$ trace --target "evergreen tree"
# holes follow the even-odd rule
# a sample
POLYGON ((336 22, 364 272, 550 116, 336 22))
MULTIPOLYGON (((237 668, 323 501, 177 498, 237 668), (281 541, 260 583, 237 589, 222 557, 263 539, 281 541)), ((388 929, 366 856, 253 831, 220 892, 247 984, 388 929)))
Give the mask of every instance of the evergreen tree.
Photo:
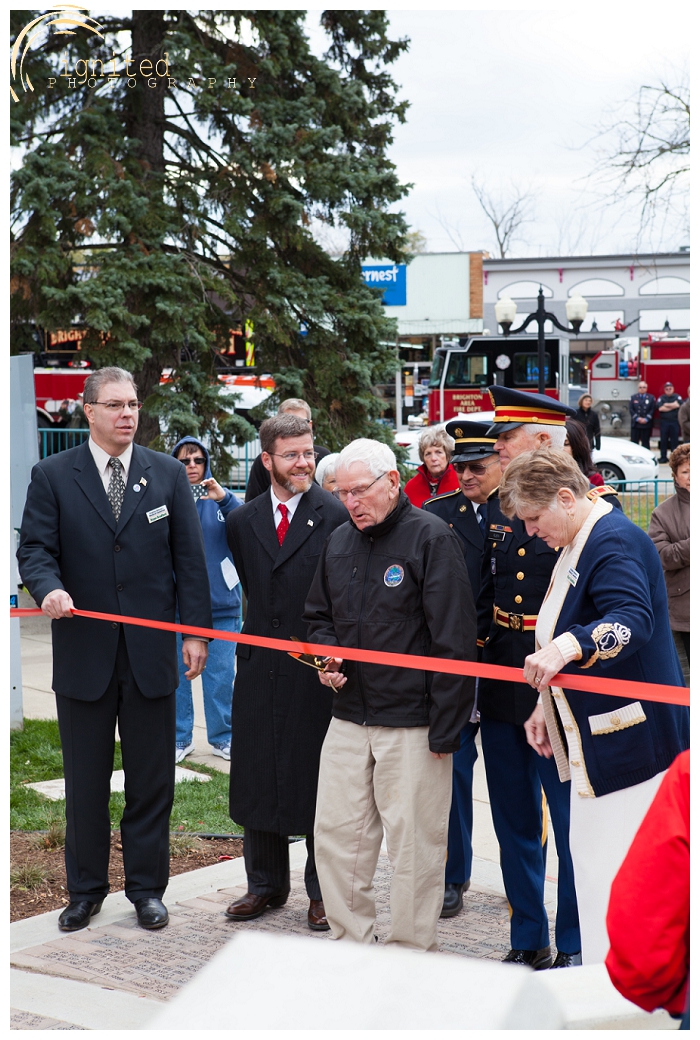
MULTIPOLYGON (((322 59, 313 55, 304 27, 304 11, 270 11, 133 11, 131 17, 99 19, 102 36, 77 28, 66 53, 66 36, 52 35, 24 59, 34 88, 11 104, 13 143, 23 148, 21 165, 13 175, 12 312, 16 344, 25 344, 27 321, 49 330, 81 323, 89 332, 83 344, 97 365, 119 364, 133 372, 144 402, 139 441, 166 447, 182 434, 211 435, 214 452, 226 464, 225 446, 252 437, 252 427, 229 410, 217 391, 215 358, 233 327, 252 323, 257 354, 277 385, 276 397, 301 396, 311 403, 319 441, 335 449, 357 436, 390 436, 376 420, 381 407, 372 387, 393 377, 396 365, 393 324, 384 317, 378 293, 363 283, 360 264, 365 255, 405 260, 406 224, 390 207, 406 193, 386 155, 395 122, 404 120, 406 109, 387 70, 408 43, 389 40, 383 11, 334 11, 321 15, 329 47, 322 59), (343 230, 348 244, 343 256, 332 260, 312 235, 314 221, 343 230), (170 436, 158 440, 158 417, 164 417, 170 436), (171 369, 171 382, 161 386, 161 370, 171 369)), ((13 12, 15 35, 38 13, 13 12)))

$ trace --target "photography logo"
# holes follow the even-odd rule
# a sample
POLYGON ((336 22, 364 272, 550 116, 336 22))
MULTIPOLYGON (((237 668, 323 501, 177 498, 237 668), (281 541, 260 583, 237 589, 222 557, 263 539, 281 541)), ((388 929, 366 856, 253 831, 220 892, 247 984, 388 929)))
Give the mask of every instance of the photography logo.
MULTIPOLYGON (((24 92, 35 91, 28 74, 24 70, 25 58, 35 40, 53 27, 53 35, 76 36, 76 29, 82 29, 93 33, 103 40, 102 25, 88 15, 88 9, 70 4, 62 4, 28 23, 18 35, 11 52, 11 69, 12 83, 21 85, 24 92)), ((11 83, 10 89, 13 100, 18 103, 19 98, 11 83)))

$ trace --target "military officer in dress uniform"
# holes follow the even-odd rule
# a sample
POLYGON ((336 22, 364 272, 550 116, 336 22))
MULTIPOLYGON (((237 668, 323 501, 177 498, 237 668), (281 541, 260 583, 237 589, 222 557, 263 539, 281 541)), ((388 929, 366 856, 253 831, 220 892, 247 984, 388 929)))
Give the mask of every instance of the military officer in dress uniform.
MULTIPOLYGON (((499 457, 494 450, 495 436, 487 436, 491 424, 456 419, 446 424, 446 432, 456 441, 451 461, 460 485, 458 489, 425 502, 423 508, 444 520, 460 538, 475 602, 479 594, 486 522, 486 503, 491 492, 498 486, 501 476, 499 457)), ((453 787, 448 836, 448 854, 445 878, 445 892, 441 917, 451 917, 459 913, 463 905, 463 894, 469 889, 472 859, 472 839, 473 817, 472 797, 473 769, 478 754, 475 742, 478 726, 476 704, 471 721, 462 729, 460 748, 453 756, 453 787)))
MULTIPOLYGON (((479 685, 481 740, 494 826, 501 850, 501 864, 507 897, 511 908, 511 948, 504 961, 529 965, 536 970, 581 964, 581 944, 572 862, 568 844, 570 784, 559 782, 552 760, 539 757, 527 743, 524 725, 537 704, 537 694, 529 685, 481 679, 479 685), (546 858, 546 815, 543 807, 542 788, 545 793, 555 833, 559 861, 556 930, 557 956, 553 963, 547 915, 543 902, 546 858)), ((488 500, 481 588, 477 604, 478 638, 483 662, 522 668, 526 657, 534 651, 537 614, 549 584, 558 553, 537 537, 528 537, 523 521, 507 519, 500 510, 497 489, 488 500)), ((550 397, 493 385, 489 388, 496 414, 488 435, 493 436, 503 472, 513 458, 527 450, 564 446, 566 418, 574 414, 572 409, 550 397)))

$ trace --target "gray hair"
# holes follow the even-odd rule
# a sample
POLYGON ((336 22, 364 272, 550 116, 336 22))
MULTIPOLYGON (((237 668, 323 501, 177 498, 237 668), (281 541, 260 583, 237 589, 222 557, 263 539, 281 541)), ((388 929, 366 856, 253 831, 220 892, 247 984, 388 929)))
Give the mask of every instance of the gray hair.
POLYGON ((302 399, 289 398, 291 399, 286 399, 280 403, 277 414, 281 414, 293 412, 304 412, 308 420, 311 419, 311 409, 307 402, 302 399))
POLYGON ((280 439, 300 437, 306 435, 312 436, 311 428, 306 420, 294 414, 278 414, 265 420, 260 426, 259 435, 262 451, 274 454, 276 441, 280 439))
POLYGON ((435 427, 427 429, 421 433, 418 444, 418 451, 421 462, 424 462, 424 454, 427 449, 434 446, 442 448, 445 452, 448 461, 455 448, 455 441, 443 428, 435 427))
POLYGON ((130 383, 134 388, 136 394, 138 391, 132 374, 123 368, 115 367, 104 367, 91 374, 85 382, 83 392, 83 402, 92 404, 96 402, 102 387, 108 383, 130 383))
POLYGON ((353 441, 340 452, 336 462, 336 472, 341 469, 348 469, 355 464, 363 464, 374 479, 390 471, 397 470, 396 457, 388 445, 375 440, 364 438, 360 438, 353 441))
POLYGON ((552 425, 546 424, 532 424, 528 423, 523 425, 527 431, 535 435, 539 433, 547 434, 550 439, 550 447, 554 449, 563 449, 566 437, 566 430, 565 426, 552 425))
POLYGON ((320 459, 316 468, 315 479, 319 486, 323 488, 324 478, 333 479, 335 475, 339 453, 332 453, 320 459))

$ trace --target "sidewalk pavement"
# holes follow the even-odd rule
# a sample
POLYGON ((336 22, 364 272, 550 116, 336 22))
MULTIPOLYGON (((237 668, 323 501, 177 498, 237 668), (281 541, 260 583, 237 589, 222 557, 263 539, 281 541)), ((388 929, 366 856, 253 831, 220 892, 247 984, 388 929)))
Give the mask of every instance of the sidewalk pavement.
MULTIPOLYGON (((295 935, 319 942, 329 941, 328 933, 310 933, 306 923, 307 902, 303 882, 305 842, 290 845, 292 891, 286 906, 245 925, 229 922, 222 913, 227 904, 247 891, 243 858, 175 876, 170 882, 165 897, 171 916, 169 927, 154 933, 139 928, 131 905, 121 891, 109 895, 91 927, 70 935, 57 931, 58 910, 11 924, 11 1029, 142 1029, 231 938, 242 931, 295 935)), ((509 948, 509 914, 499 864, 499 848, 492 828, 482 755, 475 766, 474 801, 474 861, 471 887, 465 898, 465 909, 457 917, 439 921, 440 950, 446 954, 500 961, 509 948)), ((563 992, 568 1028, 588 1028, 580 1023, 616 1022, 616 1028, 676 1028, 664 1011, 648 1017, 615 993, 602 965, 551 973, 550 983, 563 992), (582 997, 574 982, 589 979, 593 990, 582 997)), ((49 622, 40 617, 21 619, 24 714, 26 718, 55 718, 55 704, 51 688, 51 651, 49 622)), ((196 752, 190 758, 228 773, 230 764, 213 755, 206 740, 200 681, 194 683, 196 752)), ((380 944, 388 932, 390 867, 383 852, 375 879, 380 944)), ((545 900, 553 930, 557 862, 554 837, 550 829, 545 900)), ((294 1027, 296 1011, 290 1007, 290 1028, 294 1027)), ((208 1028, 205 1007, 200 1028, 208 1028)))

